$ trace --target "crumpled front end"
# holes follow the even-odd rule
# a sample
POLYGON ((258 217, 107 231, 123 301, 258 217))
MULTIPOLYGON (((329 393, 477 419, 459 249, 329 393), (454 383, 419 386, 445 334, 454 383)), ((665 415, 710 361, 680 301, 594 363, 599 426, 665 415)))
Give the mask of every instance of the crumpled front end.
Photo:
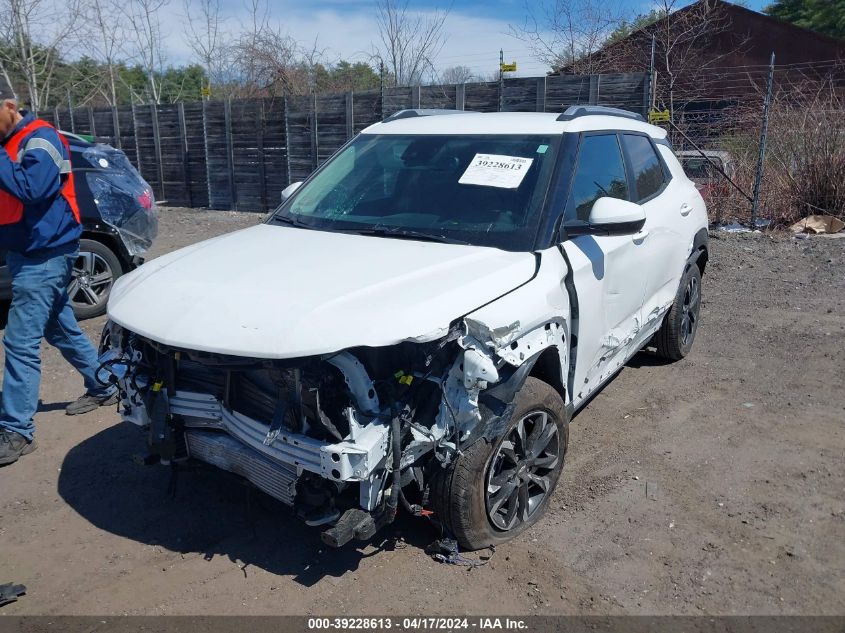
POLYGON ((441 339, 423 343, 408 341, 385 347, 359 347, 320 356, 280 360, 236 357, 174 348, 146 339, 110 321, 103 335, 100 378, 120 385, 122 419, 148 429, 149 462, 173 462, 193 458, 243 476, 265 492, 291 506, 307 524, 324 526, 323 539, 336 547, 354 538, 366 539, 394 518, 399 506, 416 515, 428 515, 429 484, 435 471, 449 465, 463 450, 483 437, 493 438, 506 426, 509 404, 539 354, 549 347, 561 347, 567 336, 561 321, 550 321, 523 333, 518 323, 498 330, 468 318, 456 321, 441 339))

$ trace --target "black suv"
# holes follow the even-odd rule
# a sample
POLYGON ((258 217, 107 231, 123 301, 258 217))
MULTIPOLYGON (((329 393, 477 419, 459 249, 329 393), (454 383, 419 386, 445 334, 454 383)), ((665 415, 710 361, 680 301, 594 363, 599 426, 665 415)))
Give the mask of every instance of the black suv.
MULTIPOLYGON (((110 291, 116 279, 143 262, 142 256, 149 248, 157 232, 157 221, 152 190, 122 151, 105 144, 94 143, 78 135, 62 132, 69 142, 77 197, 83 228, 79 254, 68 291, 77 319, 90 318, 104 313, 110 291)), ((5 261, 5 252, 0 250, 0 300, 9 300, 11 296, 11 280, 5 261)))

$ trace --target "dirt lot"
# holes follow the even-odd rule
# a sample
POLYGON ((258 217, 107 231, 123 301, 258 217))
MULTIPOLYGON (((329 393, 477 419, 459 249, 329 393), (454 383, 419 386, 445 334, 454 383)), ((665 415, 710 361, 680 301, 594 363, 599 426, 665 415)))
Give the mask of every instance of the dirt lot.
MULTIPOLYGON (((181 473, 175 499, 165 495, 169 473, 165 468, 136 466, 130 456, 145 449, 139 431, 119 423, 115 410, 101 410, 75 419, 64 416, 63 407, 81 390, 81 381, 52 348, 44 348, 43 411, 37 417, 39 450, 0 472, 0 582, 26 583, 30 593, 1 614, 373 614, 414 613, 845 614, 845 240, 725 236, 713 240, 711 264, 704 281, 703 322, 693 354, 683 362, 669 366, 641 353, 572 422, 569 461, 545 521, 513 542, 498 549, 488 566, 472 569, 435 564, 421 549, 437 535, 428 524, 404 518, 372 545, 333 551, 322 546, 318 533, 299 524, 284 507, 261 495, 248 505, 247 488, 229 474, 201 469, 181 473)), ((157 253, 258 222, 257 215, 164 210, 157 253)), ((83 324, 96 338, 102 319, 83 324)))

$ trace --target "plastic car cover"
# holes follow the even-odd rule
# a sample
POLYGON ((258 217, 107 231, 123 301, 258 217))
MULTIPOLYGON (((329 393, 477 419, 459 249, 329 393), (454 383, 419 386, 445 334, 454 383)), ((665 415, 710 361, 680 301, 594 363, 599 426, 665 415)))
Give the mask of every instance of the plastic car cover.
POLYGON ((139 256, 148 250, 157 234, 158 226, 157 214, 152 190, 123 154, 118 152, 105 152, 100 146, 94 146, 85 151, 83 155, 88 162, 100 168, 96 171, 86 171, 85 175, 99 213, 104 222, 115 229, 131 256, 139 256))

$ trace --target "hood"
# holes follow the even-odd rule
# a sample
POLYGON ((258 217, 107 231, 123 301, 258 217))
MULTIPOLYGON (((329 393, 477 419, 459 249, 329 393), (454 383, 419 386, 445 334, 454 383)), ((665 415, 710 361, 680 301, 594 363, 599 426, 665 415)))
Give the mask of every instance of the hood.
POLYGON ((258 358, 292 358, 323 354, 357 346, 385 346, 406 340, 429 341, 445 335, 451 322, 530 280, 535 272, 535 256, 531 253, 512 253, 493 248, 445 244, 327 232, 270 225, 260 225, 203 242, 156 259, 119 279, 110 293, 108 316, 120 325, 147 338, 179 348, 258 358))

